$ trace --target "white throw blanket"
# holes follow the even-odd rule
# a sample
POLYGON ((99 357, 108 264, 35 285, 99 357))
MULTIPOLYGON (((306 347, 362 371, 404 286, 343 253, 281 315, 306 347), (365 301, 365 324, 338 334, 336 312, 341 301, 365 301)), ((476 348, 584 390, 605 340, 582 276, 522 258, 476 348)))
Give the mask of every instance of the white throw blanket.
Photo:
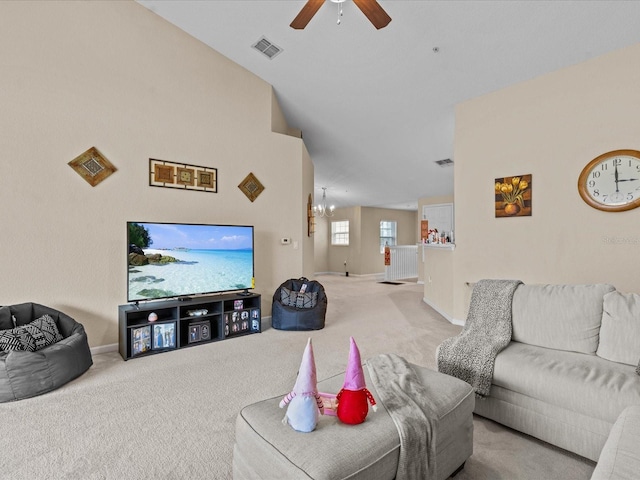
POLYGON ((396 480, 424 480, 435 479, 436 471, 436 455, 435 448, 436 420, 433 407, 429 395, 413 369, 406 360, 394 354, 382 354, 367 360, 366 364, 379 400, 390 414, 398 430, 401 445, 396 476, 396 480))
POLYGON ((474 287, 470 303, 469 311, 465 325, 459 335, 446 339, 441 343, 436 352, 438 371, 458 378, 470 384, 478 396, 489 396, 493 375, 495 359, 498 353, 510 343, 512 335, 512 301, 515 290, 522 282, 518 280, 480 280, 474 287))

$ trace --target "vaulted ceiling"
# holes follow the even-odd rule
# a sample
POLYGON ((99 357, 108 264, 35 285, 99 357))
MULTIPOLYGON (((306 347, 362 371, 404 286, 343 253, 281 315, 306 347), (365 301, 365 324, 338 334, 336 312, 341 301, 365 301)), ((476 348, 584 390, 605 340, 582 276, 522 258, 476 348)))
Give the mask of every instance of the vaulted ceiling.
POLYGON ((438 166, 436 161, 453 157, 454 109, 456 104, 635 43, 640 42, 640 1, 570 1, 544 0, 458 1, 378 0, 393 21, 377 31, 352 1, 343 2, 341 22, 337 25, 339 6, 327 0, 303 31, 288 26, 307 1, 303 0, 138 0, 139 3, 273 85, 289 126, 300 129, 315 167, 315 197, 318 201, 325 186, 329 202, 339 206, 372 206, 415 210, 418 198, 453 194, 453 168, 438 166), (271 59, 251 47, 263 37, 283 50, 271 59))

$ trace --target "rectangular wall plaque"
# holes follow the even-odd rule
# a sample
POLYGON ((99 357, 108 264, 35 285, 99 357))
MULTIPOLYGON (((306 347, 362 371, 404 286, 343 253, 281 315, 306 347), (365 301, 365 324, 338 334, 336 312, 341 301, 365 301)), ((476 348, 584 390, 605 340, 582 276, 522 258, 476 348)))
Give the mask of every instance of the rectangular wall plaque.
POLYGON ((149 158, 149 186, 161 187, 217 193, 217 168, 212 168, 149 158))

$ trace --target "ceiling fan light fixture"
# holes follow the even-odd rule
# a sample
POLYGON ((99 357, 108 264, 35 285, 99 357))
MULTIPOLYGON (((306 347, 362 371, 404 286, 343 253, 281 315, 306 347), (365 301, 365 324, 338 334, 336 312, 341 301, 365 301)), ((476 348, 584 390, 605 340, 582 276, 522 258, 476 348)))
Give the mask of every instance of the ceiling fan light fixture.
MULTIPOLYGON (((355 4, 373 25, 376 29, 380 29, 386 26, 391 22, 391 18, 376 0, 352 0, 355 4)), ((300 11, 291 23, 290 26, 295 29, 304 29, 322 5, 325 0, 307 0, 307 2, 300 11)), ((340 16, 342 13, 342 4, 347 0, 329 0, 333 3, 340 5, 340 16)), ((339 18, 338 24, 341 22, 339 18)))

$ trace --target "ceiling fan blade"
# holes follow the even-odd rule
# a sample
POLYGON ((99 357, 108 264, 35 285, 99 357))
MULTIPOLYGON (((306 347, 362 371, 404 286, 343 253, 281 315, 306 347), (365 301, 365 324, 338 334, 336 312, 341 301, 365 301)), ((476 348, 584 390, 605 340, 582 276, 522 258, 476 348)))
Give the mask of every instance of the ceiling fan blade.
POLYGON ((320 8, 324 2, 324 0, 308 0, 307 2, 292 22, 290 26, 295 29, 304 29, 309 22, 320 8))
POLYGON ((353 0, 354 2, 363 13, 377 29, 383 28, 391 22, 391 18, 376 0, 353 0))

